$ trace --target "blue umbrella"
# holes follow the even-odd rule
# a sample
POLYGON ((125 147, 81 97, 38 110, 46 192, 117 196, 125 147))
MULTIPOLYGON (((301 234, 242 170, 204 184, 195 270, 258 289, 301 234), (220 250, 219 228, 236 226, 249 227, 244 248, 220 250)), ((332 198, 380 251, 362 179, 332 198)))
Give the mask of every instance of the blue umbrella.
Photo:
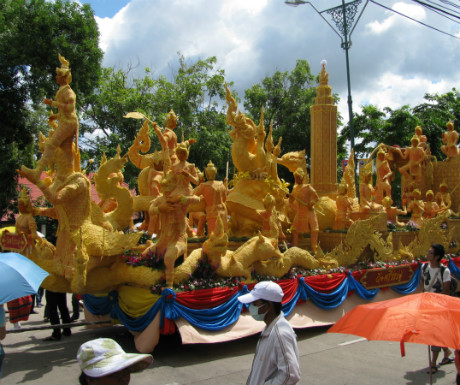
POLYGON ((8 252, 6 253, 0 253, 0 304, 22 297, 36 293, 43 280, 50 274, 26 257, 20 254, 12 252, 8 252))

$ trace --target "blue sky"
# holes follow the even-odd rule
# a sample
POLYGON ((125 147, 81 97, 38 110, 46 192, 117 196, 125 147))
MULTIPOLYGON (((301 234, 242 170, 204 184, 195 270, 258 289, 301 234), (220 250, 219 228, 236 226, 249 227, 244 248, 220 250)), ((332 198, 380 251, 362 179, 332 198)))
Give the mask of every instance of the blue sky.
MULTIPOLYGON (((169 76, 176 66, 179 51, 191 62, 198 58, 217 57, 219 67, 225 70, 227 81, 234 81, 240 96, 244 97, 244 90, 277 71, 292 71, 297 59, 307 59, 314 75, 320 73, 320 60, 327 59, 330 86, 340 97, 339 109, 345 119, 348 115, 345 55, 340 46, 340 39, 311 6, 287 7, 283 0, 91 0, 101 34, 100 45, 105 52, 103 65, 125 68, 134 66, 138 76, 143 76, 144 67, 150 67, 154 75, 169 76)), ((372 104, 382 107, 398 108, 405 104, 414 106, 422 102, 425 93, 444 93, 455 87, 460 90, 460 40, 435 31, 369 2, 351 36, 352 46, 349 52, 353 109, 358 112, 363 104, 372 104)), ((460 25, 429 11, 410 0, 378 0, 386 6, 460 38, 460 25)), ((341 0, 311 0, 319 11, 339 5, 341 0)))
POLYGON ((95 15, 101 18, 107 17, 111 18, 127 4, 130 0, 87 0, 81 2, 90 4, 95 13, 95 15))

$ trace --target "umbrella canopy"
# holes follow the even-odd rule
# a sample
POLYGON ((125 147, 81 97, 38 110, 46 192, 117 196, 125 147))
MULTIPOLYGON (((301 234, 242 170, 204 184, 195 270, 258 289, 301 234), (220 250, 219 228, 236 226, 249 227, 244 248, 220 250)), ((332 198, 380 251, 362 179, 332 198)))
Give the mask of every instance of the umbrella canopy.
POLYGON ((361 336, 369 340, 397 341, 401 343, 401 353, 404 357, 404 342, 408 342, 429 345, 433 345, 460 349, 460 298, 434 293, 426 292, 424 293, 414 294, 394 299, 357 306, 349 312, 327 331, 331 333, 343 333, 361 336))
POLYGON ((4 303, 31 294, 36 294, 38 289, 42 282, 49 274, 33 262, 24 256, 20 254, 12 252, 0 253, 0 303, 4 303))

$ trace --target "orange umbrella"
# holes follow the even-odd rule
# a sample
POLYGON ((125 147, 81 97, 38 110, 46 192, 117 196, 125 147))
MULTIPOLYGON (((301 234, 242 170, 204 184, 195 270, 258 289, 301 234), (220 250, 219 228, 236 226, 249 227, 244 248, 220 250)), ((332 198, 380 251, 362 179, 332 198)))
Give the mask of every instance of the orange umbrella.
POLYGON ((404 342, 408 342, 454 348, 460 350, 460 298, 428 292, 424 293, 414 294, 394 299, 357 306, 349 312, 327 331, 330 333, 341 333, 361 336, 369 340, 398 341, 401 345, 401 355, 405 356, 404 342))
POLYGON ((414 294, 394 299, 357 306, 349 312, 327 331, 331 333, 340 333, 358 335, 370 340, 401 341, 401 352, 404 353, 403 343, 407 342, 448 347, 460 350, 460 298, 434 293, 426 292, 424 293, 414 294))

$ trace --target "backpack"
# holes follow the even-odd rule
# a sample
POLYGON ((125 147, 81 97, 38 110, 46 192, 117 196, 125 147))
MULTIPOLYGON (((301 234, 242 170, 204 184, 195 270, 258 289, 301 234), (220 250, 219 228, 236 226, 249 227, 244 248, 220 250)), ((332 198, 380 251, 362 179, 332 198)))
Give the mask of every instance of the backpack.
MULTIPOLYGON (((457 280, 451 273, 450 287, 449 291, 449 295, 452 296, 460 297, 460 292, 457 292, 458 284, 457 280)), ((441 264, 440 268, 441 282, 443 281, 443 276, 444 272, 447 267, 441 264)), ((425 273, 427 267, 427 263, 425 263, 422 269, 423 273, 425 273)))

